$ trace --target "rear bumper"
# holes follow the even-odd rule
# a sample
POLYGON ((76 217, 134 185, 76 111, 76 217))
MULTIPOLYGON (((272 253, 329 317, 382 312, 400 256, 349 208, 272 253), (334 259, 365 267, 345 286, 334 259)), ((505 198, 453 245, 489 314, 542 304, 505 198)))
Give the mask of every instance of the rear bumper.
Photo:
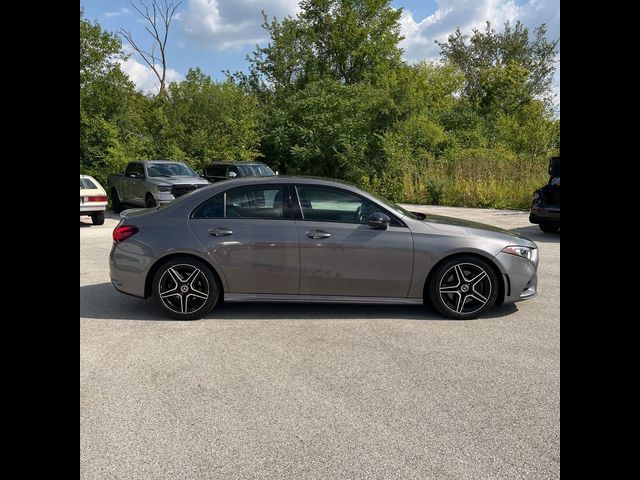
POLYGON ((88 215, 96 212, 105 211, 107 207, 107 202, 91 202, 89 203, 80 204, 80 215, 88 215))
POLYGON ((534 224, 549 223, 560 224, 560 208, 556 207, 547 208, 541 207, 533 207, 530 212, 529 221, 534 224))
POLYGON ((111 282, 115 289, 123 293, 141 298, 145 298, 145 285, 147 274, 152 264, 152 257, 144 252, 144 246, 136 243, 135 241, 125 241, 126 247, 122 248, 118 245, 113 245, 109 257, 110 278, 111 282))

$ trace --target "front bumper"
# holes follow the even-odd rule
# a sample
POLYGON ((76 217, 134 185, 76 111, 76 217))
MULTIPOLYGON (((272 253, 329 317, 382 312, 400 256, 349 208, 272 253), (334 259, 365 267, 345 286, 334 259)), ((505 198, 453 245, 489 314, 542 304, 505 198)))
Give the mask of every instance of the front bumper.
POLYGON ((498 260, 504 268, 505 286, 505 294, 504 303, 511 303, 530 299, 537 296, 537 270, 538 258, 533 262, 528 259, 500 252, 497 256, 498 260))

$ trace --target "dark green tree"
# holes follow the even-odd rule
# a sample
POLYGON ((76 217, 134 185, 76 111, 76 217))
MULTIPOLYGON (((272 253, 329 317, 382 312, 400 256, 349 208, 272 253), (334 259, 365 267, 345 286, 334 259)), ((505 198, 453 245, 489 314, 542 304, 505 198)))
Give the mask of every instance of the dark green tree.
POLYGON ((349 86, 364 81, 372 81, 390 69, 402 65, 401 52, 397 45, 401 39, 399 20, 402 11, 391 8, 390 0, 304 0, 300 2, 301 11, 296 18, 274 19, 270 22, 264 14, 264 27, 271 38, 266 47, 258 48, 249 59, 253 84, 258 78, 273 88, 293 86, 303 88, 307 83, 319 80, 333 80, 349 86))

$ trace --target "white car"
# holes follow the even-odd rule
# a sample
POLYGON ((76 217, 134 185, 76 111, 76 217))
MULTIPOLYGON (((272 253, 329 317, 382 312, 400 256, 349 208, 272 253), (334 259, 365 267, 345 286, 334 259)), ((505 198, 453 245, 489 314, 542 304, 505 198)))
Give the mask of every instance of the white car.
POLYGON ((100 225, 104 224, 105 218, 105 211, 107 207, 107 196, 105 191, 101 185, 91 176, 80 174, 80 216, 86 215, 91 216, 93 225, 100 225))

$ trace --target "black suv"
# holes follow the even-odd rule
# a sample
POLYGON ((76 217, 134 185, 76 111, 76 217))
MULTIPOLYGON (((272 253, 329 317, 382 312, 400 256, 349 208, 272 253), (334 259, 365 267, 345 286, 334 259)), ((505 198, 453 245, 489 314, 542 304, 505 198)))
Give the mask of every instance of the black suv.
POLYGON ((540 228, 543 232, 554 233, 560 229, 560 156, 550 158, 548 171, 550 176, 548 184, 534 192, 533 200, 529 219, 531 223, 538 224, 540 228))
POLYGON ((264 163, 254 162, 215 162, 205 167, 202 177, 212 182, 233 178, 253 176, 271 176, 278 175, 273 170, 264 163))

